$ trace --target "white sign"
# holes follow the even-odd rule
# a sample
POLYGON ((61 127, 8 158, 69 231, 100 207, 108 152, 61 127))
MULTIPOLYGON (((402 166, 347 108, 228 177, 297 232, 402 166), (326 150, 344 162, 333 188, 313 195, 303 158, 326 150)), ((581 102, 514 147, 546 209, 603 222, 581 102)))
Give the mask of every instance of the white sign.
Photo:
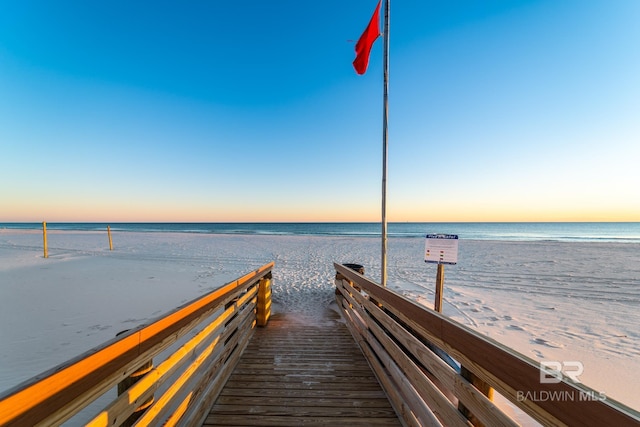
POLYGON ((425 262, 441 264, 456 264, 458 256, 458 235, 442 234, 429 234, 426 236, 425 255, 425 262))

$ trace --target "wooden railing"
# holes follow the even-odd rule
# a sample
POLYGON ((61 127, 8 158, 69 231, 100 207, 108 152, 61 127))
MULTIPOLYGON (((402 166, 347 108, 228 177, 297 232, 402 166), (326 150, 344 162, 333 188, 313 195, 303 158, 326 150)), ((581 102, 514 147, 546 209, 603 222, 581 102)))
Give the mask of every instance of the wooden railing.
POLYGON ((117 426, 137 421, 139 425, 196 425, 202 422, 234 367, 253 332, 255 324, 265 325, 270 315, 270 280, 273 263, 269 263, 250 273, 180 307, 147 325, 127 331, 108 343, 40 375, 0 395, 0 425, 32 426, 39 425, 58 425, 72 417, 88 405, 118 385, 118 397, 113 400, 87 424, 93 426, 117 426), (153 357, 162 357, 163 361, 152 366, 153 357))
POLYGON ((461 365, 540 423, 551 426, 640 426, 640 413, 608 398, 594 390, 565 378, 550 382, 541 382, 541 367, 539 363, 436 312, 419 305, 390 290, 379 285, 344 265, 336 264, 336 298, 353 336, 361 347, 398 413, 409 426, 466 426, 473 425, 500 426, 519 425, 492 402, 481 389, 477 388, 460 373, 461 365), (458 409, 461 402, 472 416, 466 416, 458 409))

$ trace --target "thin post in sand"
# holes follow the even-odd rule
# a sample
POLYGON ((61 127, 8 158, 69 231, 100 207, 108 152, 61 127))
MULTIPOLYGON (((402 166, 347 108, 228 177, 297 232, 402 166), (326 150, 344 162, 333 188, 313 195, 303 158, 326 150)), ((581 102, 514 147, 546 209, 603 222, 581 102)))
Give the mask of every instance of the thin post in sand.
POLYGON ((113 250, 113 246, 111 232, 110 226, 108 224, 107 229, 109 244, 109 248, 111 252, 113 250))
POLYGON ((44 254, 44 258, 48 258, 47 236, 46 222, 43 221, 42 223, 43 233, 43 242, 44 254))

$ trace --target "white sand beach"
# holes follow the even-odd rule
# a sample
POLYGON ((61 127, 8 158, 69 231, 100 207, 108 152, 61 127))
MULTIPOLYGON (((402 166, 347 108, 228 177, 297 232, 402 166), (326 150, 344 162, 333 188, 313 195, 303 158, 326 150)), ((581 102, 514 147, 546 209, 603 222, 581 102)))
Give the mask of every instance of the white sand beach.
MULTIPOLYGON (((316 306, 329 306, 333 300, 334 262, 363 264, 367 275, 378 281, 380 242, 376 238, 343 237, 114 232, 114 251, 109 251, 106 232, 49 231, 49 259, 42 258, 42 232, 0 229, 0 390, 4 390, 114 337, 117 332, 137 326, 270 261, 275 261, 273 292, 275 310, 294 311, 312 322, 316 306)), ((460 240, 459 264, 445 267, 444 314, 503 343, 536 360, 579 361, 584 365, 581 382, 635 409, 640 408, 640 259, 637 243, 531 242, 460 240)), ((390 238, 388 287, 427 306, 432 306, 436 267, 423 261, 424 240, 416 238, 390 238)))

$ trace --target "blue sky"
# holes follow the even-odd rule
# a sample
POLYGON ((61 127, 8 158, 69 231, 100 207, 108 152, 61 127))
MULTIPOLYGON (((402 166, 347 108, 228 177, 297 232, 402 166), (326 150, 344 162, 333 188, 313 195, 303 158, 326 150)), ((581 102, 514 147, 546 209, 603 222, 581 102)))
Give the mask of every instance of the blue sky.
MULTIPOLYGON (((237 1, 143 2, 27 1, 0 2, 0 221, 379 221, 380 215, 382 144, 382 37, 373 46, 368 72, 360 77, 353 71, 354 45, 372 15, 376 1, 237 1)), ((391 3, 388 195, 389 221, 457 221, 640 220, 640 17, 638 0, 448 1, 406 0, 391 3)))

